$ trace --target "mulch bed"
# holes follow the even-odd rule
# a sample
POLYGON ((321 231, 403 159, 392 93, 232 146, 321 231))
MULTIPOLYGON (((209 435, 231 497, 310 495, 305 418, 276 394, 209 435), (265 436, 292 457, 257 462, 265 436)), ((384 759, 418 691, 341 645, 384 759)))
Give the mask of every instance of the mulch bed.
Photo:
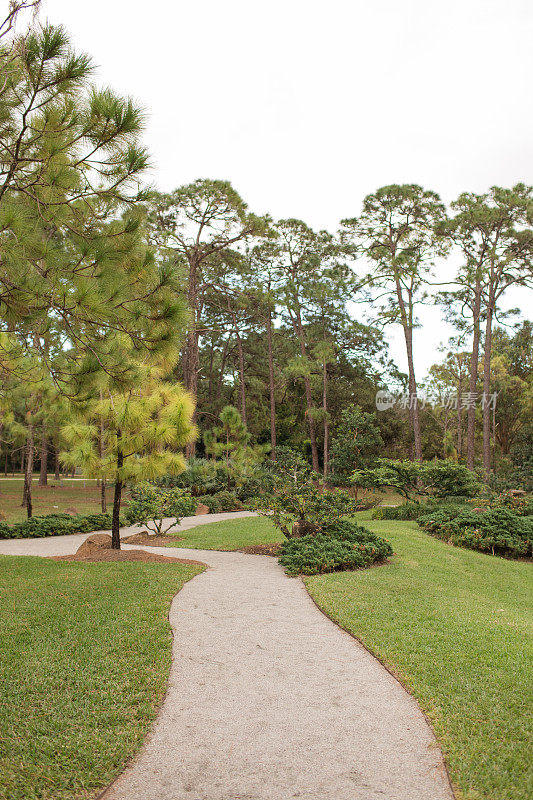
POLYGON ((257 545, 253 546, 249 546, 241 548, 236 551, 248 554, 255 554, 262 555, 275 556, 279 555, 282 545, 279 543, 273 543, 271 544, 257 545))
POLYGON ((73 562, 76 561, 89 563, 90 562, 115 562, 119 561, 134 562, 150 562, 155 563, 168 562, 207 566, 204 562, 188 559, 169 557, 141 550, 124 550, 102 549, 87 556, 70 555, 53 557, 52 560, 73 562))
POLYGON ((183 537, 165 535, 159 536, 148 534, 145 532, 139 532, 126 537, 121 537, 121 542, 127 544, 136 544, 154 546, 165 546, 168 544, 172 544, 178 541, 183 541, 183 537))

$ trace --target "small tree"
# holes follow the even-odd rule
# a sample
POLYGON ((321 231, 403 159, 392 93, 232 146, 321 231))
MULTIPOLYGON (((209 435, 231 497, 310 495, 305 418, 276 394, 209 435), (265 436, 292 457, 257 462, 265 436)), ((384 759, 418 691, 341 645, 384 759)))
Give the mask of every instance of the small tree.
POLYGON ((331 453, 332 457, 332 472, 335 480, 344 484, 350 484, 350 476, 354 470, 369 466, 369 462, 376 456, 383 444, 379 429, 376 424, 375 414, 364 412, 359 406, 353 405, 342 411, 336 433, 332 441, 331 453))
POLYGON ((433 497, 439 499, 452 496, 474 496, 479 488, 479 482, 474 474, 466 466, 447 459, 420 463, 407 460, 378 459, 378 467, 368 469, 356 470, 351 474, 353 483, 364 488, 375 488, 379 490, 391 488, 408 501, 416 501, 419 496, 433 497))
POLYGON ((87 477, 104 478, 115 484, 112 523, 112 547, 120 550, 120 510, 123 486, 128 482, 134 483, 154 479, 163 475, 179 473, 185 469, 185 461, 178 449, 184 447, 195 435, 195 429, 191 421, 195 402, 178 384, 165 383, 158 378, 156 371, 145 368, 134 384, 139 387, 121 391, 106 390, 100 400, 90 402, 85 409, 85 419, 80 422, 72 422, 63 428, 62 434, 70 449, 62 454, 62 461, 69 466, 80 466, 87 477), (103 418, 105 422, 103 431, 104 447, 100 447, 102 434, 100 422, 103 418))
POLYGON ((301 456, 288 448, 278 448, 276 460, 272 465, 273 488, 271 492, 262 496, 253 504, 258 513, 268 517, 282 532, 289 539, 317 533, 346 514, 354 513, 357 509, 356 501, 344 490, 322 491, 318 489, 319 476, 311 470, 309 466, 301 456))
POLYGON ((147 532, 161 537, 180 524, 182 518, 196 513, 197 502, 191 495, 180 488, 174 488, 168 489, 155 486, 147 482, 143 482, 132 489, 132 500, 129 504, 125 515, 127 520, 141 526, 146 526, 147 532))

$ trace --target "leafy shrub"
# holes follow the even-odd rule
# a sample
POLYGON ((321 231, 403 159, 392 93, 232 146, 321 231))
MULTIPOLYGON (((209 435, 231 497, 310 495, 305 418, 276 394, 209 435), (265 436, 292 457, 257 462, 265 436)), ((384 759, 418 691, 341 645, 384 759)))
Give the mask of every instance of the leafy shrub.
MULTIPOLYGON (((79 533, 88 533, 98 530, 110 530, 112 522, 111 514, 98 513, 94 514, 73 516, 62 513, 38 516, 11 525, 0 523, 0 539, 35 538, 65 535, 79 533)), ((121 517, 121 525, 125 525, 125 520, 121 517)))
POLYGON ((389 543, 364 528, 348 521, 341 521, 330 526, 327 533, 290 539, 283 543, 279 561, 290 575, 304 574, 311 575, 366 567, 391 555, 392 549, 389 543))
POLYGON ((125 512, 126 519, 131 523, 135 523, 140 526, 144 526, 151 532, 157 535, 163 535, 179 524, 183 517, 194 514, 198 504, 197 500, 180 488, 162 488, 149 483, 143 482, 131 488, 131 500, 125 512), (175 521, 164 526, 164 518, 175 518, 175 521))
POLYGON ((464 509, 464 498, 450 498, 450 502, 442 503, 438 504, 434 502, 425 504, 410 502, 404 503, 398 506, 390 506, 380 507, 374 510, 372 514, 373 519, 410 521, 415 520, 438 509, 450 510, 450 512, 457 513, 464 509))
POLYGON ((473 472, 463 465, 446 459, 429 461, 421 463, 407 460, 378 459, 377 467, 370 469, 360 469, 353 472, 352 481, 355 485, 365 488, 375 488, 381 490, 391 487, 408 501, 421 495, 440 499, 458 495, 472 497, 479 488, 479 482, 473 472))
POLYGON ((222 491, 230 491, 243 501, 271 488, 271 481, 269 471, 259 464, 252 463, 238 464, 231 464, 229 468, 225 463, 203 458, 192 458, 188 461, 186 470, 178 475, 170 475, 157 480, 156 485, 167 488, 181 488, 188 491, 201 502, 205 502, 205 496, 217 494, 222 491))
POLYGON ((243 504, 235 493, 227 491, 221 491, 211 495, 202 496, 198 498, 198 502, 207 506, 210 513, 217 513, 233 511, 238 511, 243 509, 243 504))
POLYGON ((501 508, 476 511, 472 509, 456 511, 441 508, 419 518, 417 523, 429 533, 452 544, 491 553, 515 557, 532 555, 533 531, 533 518, 528 516, 520 516, 511 509, 501 508))

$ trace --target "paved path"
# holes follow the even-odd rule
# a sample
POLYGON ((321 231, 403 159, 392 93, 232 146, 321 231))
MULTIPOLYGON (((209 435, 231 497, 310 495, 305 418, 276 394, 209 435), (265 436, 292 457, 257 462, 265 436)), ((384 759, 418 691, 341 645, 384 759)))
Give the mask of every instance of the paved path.
MULTIPOLYGON (((103 795, 104 800, 387 800, 453 800, 435 738, 416 703, 391 676, 362 646, 318 611, 299 580, 288 578, 272 557, 176 548, 176 556, 204 560, 211 568, 185 585, 173 602, 169 618, 174 632, 173 658, 167 695, 152 731, 138 757, 103 795)), ((71 537, 56 537, 55 552, 76 550, 71 537)), ((28 552, 44 542, 26 541, 28 552)), ((144 548, 169 555, 169 548, 144 548)))

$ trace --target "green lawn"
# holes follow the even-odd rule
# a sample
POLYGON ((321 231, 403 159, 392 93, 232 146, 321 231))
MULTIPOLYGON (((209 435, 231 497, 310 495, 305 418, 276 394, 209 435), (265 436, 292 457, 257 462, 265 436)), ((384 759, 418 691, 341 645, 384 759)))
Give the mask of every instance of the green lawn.
POLYGON ((0 557, 0 798, 7 800, 64 800, 91 796, 119 773, 127 760, 139 748, 165 691, 171 655, 171 633, 167 617, 170 601, 183 583, 201 571, 200 567, 177 564, 113 563, 68 563, 28 557, 0 557))
MULTIPOLYGON (((55 482, 53 475, 48 476, 49 485, 45 487, 38 487, 38 475, 34 475, 32 485, 33 516, 49 514, 68 511, 72 513, 99 513, 101 509, 100 488, 96 486, 96 480, 70 479, 63 479, 61 486, 55 482)), ((0 479, 0 518, 10 523, 24 520, 26 516, 26 509, 21 507, 23 487, 23 480, 21 476, 0 479)), ((110 512, 113 494, 113 487, 107 487, 108 509, 110 512)))
POLYGON ((531 769, 532 701, 531 637, 532 609, 531 564, 509 561, 450 546, 423 533, 414 523, 370 521, 369 514, 360 514, 361 521, 378 534, 390 539, 396 553, 391 564, 374 569, 305 578, 311 596, 326 613, 359 639, 389 667, 412 692, 430 718, 449 765, 451 777, 460 797, 476 800, 525 800, 533 795, 533 774, 531 769))
POLYGON ((264 544, 269 544, 283 541, 284 537, 272 524, 269 520, 262 517, 255 518, 244 518, 231 521, 225 521, 215 522, 185 531, 180 531, 175 534, 182 541, 176 541, 175 545, 169 544, 171 546, 199 549, 224 550, 235 550, 243 547, 264 544))

